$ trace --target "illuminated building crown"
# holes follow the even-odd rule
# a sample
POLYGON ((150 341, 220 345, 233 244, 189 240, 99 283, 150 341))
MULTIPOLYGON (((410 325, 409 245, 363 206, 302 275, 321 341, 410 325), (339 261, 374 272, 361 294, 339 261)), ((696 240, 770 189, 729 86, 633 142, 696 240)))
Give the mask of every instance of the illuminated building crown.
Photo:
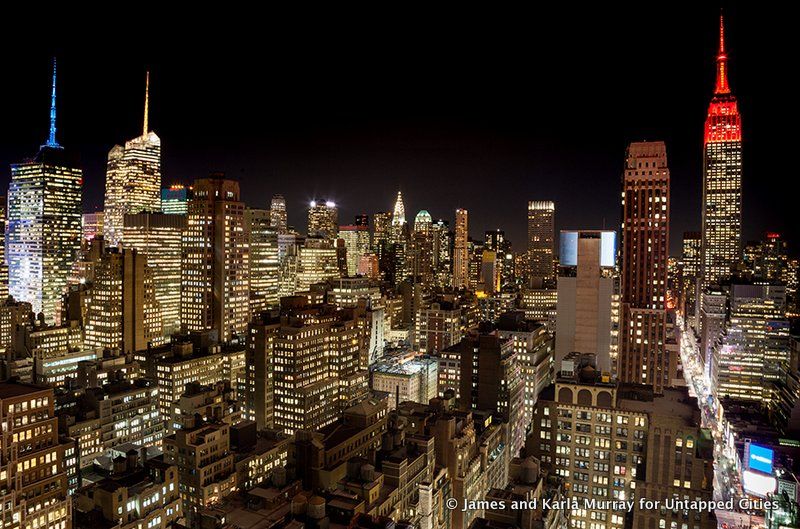
POLYGON ((392 225, 404 225, 406 222, 404 205, 402 197, 402 192, 398 190, 397 198, 395 203, 394 208, 392 219, 392 225))
POLYGON ((719 49, 716 60, 716 81, 714 95, 710 104, 705 125, 705 144, 735 141, 741 141, 741 120, 736 99, 732 93, 728 82, 727 61, 728 57, 725 49, 724 26, 724 19, 720 15, 719 42, 719 49))

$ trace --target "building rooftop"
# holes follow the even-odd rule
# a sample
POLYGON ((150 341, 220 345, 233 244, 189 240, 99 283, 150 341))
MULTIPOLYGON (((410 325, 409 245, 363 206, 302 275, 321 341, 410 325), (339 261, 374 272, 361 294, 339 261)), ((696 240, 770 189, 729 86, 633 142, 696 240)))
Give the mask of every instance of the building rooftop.
POLYGON ((8 398, 12 398, 35 393, 48 391, 51 389, 47 386, 43 386, 15 381, 0 382, 0 399, 8 398))
POLYGON ((679 418, 683 419, 687 426, 699 426, 699 410, 696 398, 690 397, 687 388, 664 388, 664 395, 654 396, 648 386, 623 384, 619 386, 618 397, 618 407, 625 410, 679 418))
POLYGON ((385 374, 390 374, 411 376, 423 370, 426 366, 426 364, 438 364, 438 361, 430 358, 421 357, 409 361, 391 364, 389 363, 381 363, 376 365, 373 370, 375 372, 385 374))

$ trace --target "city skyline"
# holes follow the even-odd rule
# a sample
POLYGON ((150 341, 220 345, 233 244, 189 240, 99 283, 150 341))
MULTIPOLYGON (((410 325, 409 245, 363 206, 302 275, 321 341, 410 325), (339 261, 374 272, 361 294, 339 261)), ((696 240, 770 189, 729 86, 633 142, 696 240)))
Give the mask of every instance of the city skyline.
MULTIPOLYGON (((310 22, 294 34, 288 21, 262 16, 254 33, 242 12, 231 25, 222 18, 199 41, 179 34, 195 22, 176 24, 170 47, 147 35, 164 17, 143 30, 132 53, 100 39, 82 51, 83 33, 53 48, 43 41, 13 56, 6 127, 0 127, 0 164, 8 154, 10 179, 0 210, 0 512, 4 526, 38 529, 800 529, 800 256, 790 255, 800 228, 792 219, 795 193, 769 165, 792 151, 769 117, 792 123, 791 108, 766 92, 787 68, 770 68, 778 27, 755 39, 761 12, 751 9, 592 6, 538 8, 533 19, 504 14, 500 39, 453 16, 439 26, 427 12, 398 39, 378 20, 353 32, 332 17, 320 33, 310 22), (49 55, 45 93, 39 94, 39 57, 49 55), (245 48, 228 31, 261 39, 245 48), (129 132, 128 107, 139 114, 129 132)), ((490 14, 481 12, 484 27, 495 26, 490 14)))
MULTIPOLYGON (((415 89, 404 100, 395 97, 402 87, 378 82, 392 77, 392 65, 404 57, 397 49, 375 68, 375 90, 354 92, 333 106, 329 101, 368 74, 337 76, 329 89, 308 100, 305 92, 285 99, 284 95, 307 77, 284 77, 285 83, 270 84, 260 102, 251 73, 235 59, 226 67, 217 55, 178 58, 167 52, 160 57, 133 54, 110 70, 102 52, 80 56, 77 48, 52 47, 12 59, 22 81, 8 88, 12 99, 20 101, 10 111, 16 130, 1 132, 0 162, 7 166, 30 155, 46 136, 49 54, 56 51, 59 61, 58 142, 81 155, 85 175, 83 209, 89 212, 102 207, 107 151, 141 131, 142 75, 152 69, 151 125, 164 142, 163 183, 190 182, 219 169, 240 182, 249 206, 266 207, 275 192, 285 195, 290 225, 304 229, 308 200, 333 198, 340 209, 340 224, 349 224, 355 214, 390 210, 398 189, 402 189, 409 218, 422 208, 453 223, 456 207, 470 210, 470 236, 480 240, 485 230, 503 228, 517 253, 525 250, 526 200, 556 201, 556 229, 615 228, 618 218, 617 192, 623 151, 629 141, 664 140, 670 153, 674 189, 670 253, 677 256, 683 231, 699 231, 702 176, 702 125, 714 82, 717 37, 709 30, 719 12, 710 7, 691 15, 671 10, 650 21, 648 9, 625 14, 616 26, 646 18, 653 27, 637 47, 589 24, 590 12, 574 16, 574 42, 564 43, 558 61, 539 45, 554 29, 532 36, 528 52, 517 37, 507 37, 487 51, 507 51, 493 63, 483 55, 476 66, 474 82, 446 95, 466 74, 467 49, 454 58, 455 77, 442 85, 430 58, 416 66, 419 74, 431 74, 428 95, 415 89), (640 64, 645 57, 655 58, 665 82, 641 84, 628 82, 622 63, 640 64), (581 113, 580 96, 591 99, 591 112, 608 132, 589 135, 569 124, 581 113), (585 75, 592 88, 581 90, 572 51, 590 44, 594 47, 585 75), (653 37, 678 19, 682 24, 681 40, 653 37), (527 54, 537 71, 559 81, 538 82, 540 75, 522 74, 528 63, 516 62, 527 54), (226 85, 210 89, 197 79, 216 70, 226 85), (481 193, 481 186, 489 183, 515 192, 481 193), (482 73, 499 74, 495 89, 482 73), (601 65, 622 75, 599 76, 601 65), (593 193, 575 192, 594 182, 593 193), (99 90, 100 76, 111 89, 99 90), (566 178, 576 186, 562 186, 566 178)), ((760 239, 766 231, 784 232, 792 253, 799 234, 785 214, 791 199, 754 184, 768 170, 771 161, 763 138, 772 100, 754 81, 780 58, 779 33, 766 42, 741 38, 761 20, 759 12, 726 5, 731 84, 744 115, 744 240, 760 239)), ((278 76, 291 70, 287 55, 274 57, 270 71, 278 76)), ((313 63, 324 67, 327 55, 320 53, 313 63)), ((346 63, 353 70, 363 58, 346 63)), ((423 50, 408 50, 409 59, 423 50)))

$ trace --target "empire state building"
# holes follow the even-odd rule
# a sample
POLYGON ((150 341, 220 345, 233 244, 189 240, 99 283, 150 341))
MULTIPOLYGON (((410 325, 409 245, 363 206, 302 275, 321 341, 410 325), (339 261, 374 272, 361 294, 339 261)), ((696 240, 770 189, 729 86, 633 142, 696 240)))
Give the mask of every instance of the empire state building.
POLYGON ((702 287, 720 284, 729 276, 741 257, 742 209, 742 143, 741 120, 735 96, 731 93, 728 81, 727 57, 724 35, 724 22, 720 16, 719 52, 716 61, 716 85, 705 124, 704 144, 701 267, 702 287))

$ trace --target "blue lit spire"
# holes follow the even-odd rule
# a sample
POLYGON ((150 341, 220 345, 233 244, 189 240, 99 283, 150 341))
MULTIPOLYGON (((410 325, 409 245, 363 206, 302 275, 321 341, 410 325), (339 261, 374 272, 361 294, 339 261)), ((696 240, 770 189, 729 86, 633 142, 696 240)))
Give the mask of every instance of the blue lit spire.
POLYGON ((44 146, 52 148, 61 148, 56 139, 56 60, 54 56, 53 61, 52 92, 51 93, 50 122, 49 137, 44 146))

